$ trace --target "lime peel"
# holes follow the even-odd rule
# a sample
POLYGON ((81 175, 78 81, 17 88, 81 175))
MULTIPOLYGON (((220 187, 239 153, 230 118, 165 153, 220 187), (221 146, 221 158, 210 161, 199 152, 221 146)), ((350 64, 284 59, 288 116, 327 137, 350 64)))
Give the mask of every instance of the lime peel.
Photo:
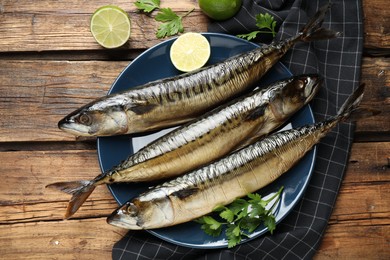
POLYGON ((115 48, 119 47, 123 45, 129 40, 130 36, 131 28, 131 24, 130 19, 127 13, 122 9, 117 6, 111 5, 107 5, 99 8, 95 11, 91 17, 90 25, 90 29, 93 36, 96 41, 102 46, 106 48, 115 48))
POLYGON ((226 20, 234 16, 240 9, 242 5, 242 0, 199 0, 198 3, 200 8, 203 12, 204 13, 211 18, 218 21, 226 20))

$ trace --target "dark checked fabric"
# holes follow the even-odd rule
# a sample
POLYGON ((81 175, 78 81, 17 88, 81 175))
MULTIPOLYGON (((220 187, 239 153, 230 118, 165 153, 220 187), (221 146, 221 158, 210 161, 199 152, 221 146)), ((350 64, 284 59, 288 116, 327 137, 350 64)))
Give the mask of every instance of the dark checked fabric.
MULTIPOLYGON (((344 123, 334 129, 318 146, 318 152, 314 172, 307 189, 299 204, 293 210, 278 226, 273 235, 267 234, 231 249, 221 249, 205 250, 186 248, 165 242, 145 232, 135 232, 131 231, 121 240, 114 245, 112 253, 113 259, 196 259, 200 260, 225 259, 310 259, 314 256, 326 229, 345 171, 353 135, 353 125, 344 123)), ((320 73, 325 79, 324 86, 311 104, 317 121, 335 114, 345 100, 359 84, 363 36, 361 0, 334 0, 333 4, 324 21, 323 26, 344 33, 341 37, 332 40, 298 44, 281 60, 290 69, 293 74, 312 73, 320 73)), ((209 24, 209 31, 236 35, 256 30, 255 23, 255 15, 259 13, 269 13, 275 17, 278 25, 277 40, 284 39, 295 34, 321 6, 328 1, 310 0, 270 0, 262 1, 244 0, 242 8, 234 18, 219 23, 215 22, 209 24)), ((265 36, 258 40, 266 42, 270 39, 265 36)))

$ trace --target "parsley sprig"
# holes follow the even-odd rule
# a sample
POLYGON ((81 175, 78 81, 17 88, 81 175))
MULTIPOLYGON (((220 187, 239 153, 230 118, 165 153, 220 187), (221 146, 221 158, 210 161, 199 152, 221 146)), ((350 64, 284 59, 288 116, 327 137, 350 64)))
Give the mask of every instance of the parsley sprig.
POLYGON ((182 33, 184 30, 182 22, 182 18, 183 18, 193 11, 194 9, 191 10, 182 16, 180 16, 175 13, 170 9, 172 8, 161 8, 159 13, 155 16, 155 20, 158 21, 162 22, 159 27, 157 31, 156 36, 159 38, 163 38, 169 36, 175 35, 179 33, 182 33))
POLYGON ((281 194, 283 190, 283 186, 274 195, 267 199, 262 199, 260 195, 256 193, 247 194, 248 199, 237 199, 227 206, 217 207, 213 212, 219 212, 219 220, 209 215, 194 220, 201 225, 201 229, 207 234, 211 236, 219 236, 224 228, 225 234, 227 239, 229 248, 236 246, 245 237, 249 237, 250 233, 254 232, 258 227, 262 223, 268 228, 271 234, 272 234, 276 227, 275 217, 273 212, 280 199, 281 194), (267 205, 272 202, 270 206, 267 205))
POLYGON ((276 35, 275 26, 276 28, 276 21, 275 21, 273 16, 268 13, 263 14, 259 13, 261 14, 256 15, 256 26, 261 30, 254 31, 247 34, 241 34, 237 35, 237 37, 249 40, 256 38, 259 33, 265 33, 272 34, 273 37, 277 36, 276 35), (266 29, 267 30, 262 30, 262 29, 266 29))
POLYGON ((134 4, 138 9, 144 12, 149 13, 156 9, 160 8, 160 0, 139 0, 134 3, 134 4))
POLYGON ((141 11, 148 13, 158 9, 159 11, 154 18, 156 21, 161 22, 157 30, 156 34, 157 38, 163 38, 168 36, 172 36, 184 32, 184 28, 182 23, 182 19, 186 16, 190 14, 195 8, 194 8, 181 16, 177 15, 171 8, 160 8, 160 0, 139 0, 135 2, 135 6, 141 11))

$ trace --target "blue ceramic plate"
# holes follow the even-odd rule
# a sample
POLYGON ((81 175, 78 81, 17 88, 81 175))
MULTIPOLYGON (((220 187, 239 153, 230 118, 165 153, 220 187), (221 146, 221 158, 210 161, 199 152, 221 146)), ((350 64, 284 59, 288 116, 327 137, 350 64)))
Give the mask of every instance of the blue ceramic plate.
MULTIPOLYGON (((170 46, 175 39, 170 39, 147 50, 124 69, 112 86, 109 93, 114 93, 155 80, 180 74, 171 63, 169 55, 170 46)), ((263 196, 276 192, 280 187, 284 186, 283 195, 276 212, 276 221, 280 222, 292 209, 300 199, 307 185, 312 172, 315 158, 315 149, 313 149, 292 169, 270 185, 258 191, 263 196)), ((97 147, 101 170, 105 172, 125 159, 146 144, 165 132, 161 131, 156 133, 150 133, 146 135, 128 135, 98 138, 97 147)), ((179 245, 196 248, 216 248, 227 247, 227 242, 223 234, 219 237, 212 237, 207 235, 200 229, 200 225, 194 222, 190 222, 167 228, 150 230, 150 233, 162 239, 179 245)), ((203 33, 209 41, 211 46, 211 55, 208 64, 220 62, 232 56, 258 47, 258 45, 229 35, 210 33, 203 33)), ((114 184, 108 187, 118 203, 123 204, 156 183, 134 183, 132 184, 114 184)), ((291 76, 289 70, 282 63, 277 63, 261 81, 258 85, 265 85, 291 76)), ((314 118, 310 107, 306 106, 302 109, 291 119, 290 126, 295 127, 314 122, 314 118)), ((244 242, 259 236, 267 232, 267 227, 261 226, 244 242)))

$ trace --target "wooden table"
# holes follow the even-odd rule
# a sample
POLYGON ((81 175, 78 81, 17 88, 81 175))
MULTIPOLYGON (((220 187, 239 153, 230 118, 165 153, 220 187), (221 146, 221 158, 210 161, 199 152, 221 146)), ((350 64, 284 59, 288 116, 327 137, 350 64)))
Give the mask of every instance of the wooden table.
MULTIPOLYGON (((132 1, 110 1, 130 12, 132 23, 132 35, 128 46, 117 50, 105 50, 96 44, 89 31, 89 18, 95 9, 108 1, 82 1, 72 0, 62 1, 2 0, 0 4, 0 163, 0 259, 110 259, 113 243, 118 241, 126 231, 106 224, 106 217, 117 205, 105 186, 98 188, 73 219, 66 221, 62 219, 69 196, 44 188, 49 183, 74 179, 89 179, 100 172, 94 139, 77 138, 58 130, 57 121, 76 108, 106 93, 116 77, 129 62, 147 48, 160 42, 154 33, 158 25, 152 18, 137 13, 132 1)), ((390 93, 389 57, 390 49, 390 11, 386 0, 364 0, 365 39, 361 81, 366 83, 367 89, 363 104, 383 110, 381 114, 358 123, 349 163, 336 205, 317 255, 316 259, 389 259, 390 209, 389 199, 390 183, 390 119, 389 115, 390 93)), ((163 0, 162 5, 183 13, 196 6, 196 10, 183 20, 186 31, 207 31, 207 19, 198 9, 196 1, 183 1, 163 0)))

